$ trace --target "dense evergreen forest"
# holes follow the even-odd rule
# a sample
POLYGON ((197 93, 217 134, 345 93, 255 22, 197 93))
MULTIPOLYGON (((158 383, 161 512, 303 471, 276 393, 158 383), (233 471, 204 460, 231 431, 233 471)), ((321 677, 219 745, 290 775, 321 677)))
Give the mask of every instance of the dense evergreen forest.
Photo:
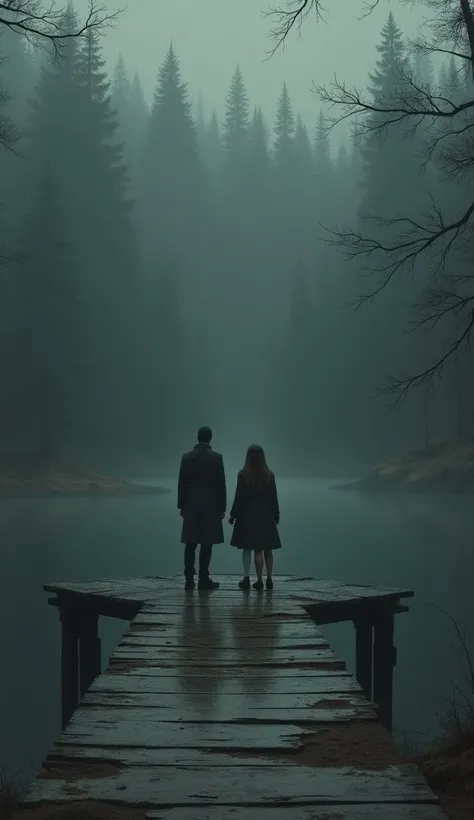
MULTIPOLYGON (((172 45, 160 68, 152 101, 145 100, 138 74, 120 58, 109 77, 96 31, 68 40, 59 60, 46 48, 35 50, 21 37, 7 29, 0 36, 0 117, 4 128, 16 129, 19 137, 0 151, 0 238, 2 295, 0 303, 0 431, 2 451, 30 450, 49 458, 66 457, 131 469, 168 465, 190 443, 200 423, 214 426, 221 447, 241 458, 242 447, 257 439, 273 453, 272 463, 288 473, 348 474, 431 438, 464 431, 473 421, 474 391, 467 376, 472 363, 469 351, 459 350, 454 366, 448 363, 432 391, 422 385, 393 413, 390 397, 373 392, 393 374, 429 360, 446 342, 446 327, 411 332, 414 310, 427 281, 419 265, 413 276, 398 279, 357 311, 353 306, 364 287, 364 272, 356 259, 349 263, 323 227, 358 225, 367 214, 421 213, 434 193, 447 211, 468 195, 467 183, 447 181, 432 168, 423 173, 424 124, 410 135, 390 129, 384 138, 356 131, 343 144, 340 131, 330 131, 315 97, 315 127, 306 125, 292 106, 291 89, 284 85, 270 121, 265 120, 258 101, 248 99, 243 61, 231 77, 222 121, 206 106, 206 88, 199 100, 191 100, 172 45)), ((410 69, 419 82, 452 99, 463 100, 467 79, 453 58, 435 69, 428 58, 414 58, 404 47, 403 34, 390 14, 374 50, 374 66, 367 87, 373 99, 395 93, 402 72, 410 69)), ((71 6, 61 22, 65 33, 75 25, 71 6)))

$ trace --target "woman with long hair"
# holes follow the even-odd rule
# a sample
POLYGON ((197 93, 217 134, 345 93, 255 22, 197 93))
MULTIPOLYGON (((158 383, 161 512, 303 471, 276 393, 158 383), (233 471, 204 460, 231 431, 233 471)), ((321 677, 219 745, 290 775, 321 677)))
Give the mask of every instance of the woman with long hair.
POLYGON ((252 551, 254 556, 257 579, 253 586, 257 590, 263 590, 263 573, 264 561, 267 570, 266 589, 273 589, 273 550, 282 547, 277 526, 280 518, 279 504, 274 473, 268 467, 263 449, 260 445, 251 445, 248 449, 244 466, 238 474, 236 492, 229 519, 229 523, 234 526, 231 545, 242 550, 244 576, 238 587, 242 589, 250 589, 250 570, 252 551))

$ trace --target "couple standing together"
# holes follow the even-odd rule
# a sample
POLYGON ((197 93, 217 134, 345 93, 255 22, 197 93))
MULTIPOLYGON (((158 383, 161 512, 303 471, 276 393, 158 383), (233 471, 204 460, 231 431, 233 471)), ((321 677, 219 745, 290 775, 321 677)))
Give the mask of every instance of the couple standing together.
MULTIPOLYGON (((185 544, 184 562, 185 589, 194 589, 195 561, 196 548, 200 544, 198 589, 215 589, 220 585, 209 577, 209 568, 212 552, 212 545, 224 542, 222 521, 225 516, 227 503, 225 474, 222 455, 211 448, 212 432, 209 427, 201 427, 198 432, 198 444, 182 457, 178 485, 178 507, 183 520, 181 541, 185 544)), ((248 448, 244 467, 238 474, 236 491, 228 522, 234 527, 230 544, 242 550, 244 577, 239 583, 240 589, 250 589, 250 571, 252 552, 254 556, 257 579, 253 586, 257 590, 264 589, 263 574, 264 562, 267 570, 266 588, 272 590, 273 550, 282 547, 277 527, 280 515, 275 477, 268 467, 263 449, 258 445, 253 445, 248 448)))

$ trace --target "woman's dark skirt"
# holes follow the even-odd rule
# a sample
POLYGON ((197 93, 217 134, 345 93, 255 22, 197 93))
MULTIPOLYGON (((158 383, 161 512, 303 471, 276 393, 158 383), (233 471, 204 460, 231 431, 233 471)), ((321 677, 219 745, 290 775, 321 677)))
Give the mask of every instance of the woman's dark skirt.
POLYGON ((236 519, 231 540, 231 545, 240 549, 269 552, 270 551, 281 548, 281 543, 277 525, 268 511, 255 508, 249 509, 236 519))

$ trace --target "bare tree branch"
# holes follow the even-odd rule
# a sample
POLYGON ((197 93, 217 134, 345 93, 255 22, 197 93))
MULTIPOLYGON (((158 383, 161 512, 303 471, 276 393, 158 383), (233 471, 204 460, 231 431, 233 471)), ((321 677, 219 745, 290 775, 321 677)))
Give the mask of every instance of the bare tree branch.
POLYGON ((322 226, 326 234, 326 244, 343 248, 346 259, 352 260, 358 258, 365 260, 374 260, 374 263, 363 262, 363 272, 370 276, 378 275, 382 279, 373 290, 360 296, 358 302, 362 303, 370 300, 384 289, 396 274, 411 270, 421 254, 430 253, 433 275, 442 273, 453 244, 467 228, 474 213, 474 202, 472 202, 459 219, 445 224, 441 211, 431 197, 431 207, 425 216, 419 221, 403 216, 384 218, 373 215, 366 215, 364 220, 373 222, 377 229, 393 229, 397 231, 390 242, 381 240, 375 236, 366 236, 360 232, 353 230, 335 229, 322 226))
POLYGON ((402 403, 412 388, 424 386, 431 390, 435 378, 440 376, 446 364, 454 361, 460 349, 469 350, 474 326, 474 293, 463 295, 454 289, 440 285, 427 287, 421 301, 415 306, 418 310, 418 319, 414 322, 410 331, 424 329, 428 332, 444 320, 454 319, 456 329, 450 341, 439 355, 434 360, 429 367, 413 374, 404 374, 389 378, 379 390, 379 394, 391 394, 395 396, 394 406, 402 403))
POLYGON ((0 0, 0 29, 6 28, 36 43, 47 41, 53 45, 55 53, 59 53, 62 44, 69 39, 82 36, 92 29, 99 33, 114 25, 120 13, 120 9, 109 15, 106 5, 96 0, 89 0, 88 11, 84 20, 78 24, 74 30, 69 32, 64 32, 61 27, 66 7, 58 7, 53 0, 45 7, 42 0, 0 0))
POLYGON ((265 14, 265 16, 274 18, 275 22, 274 26, 270 31, 270 37, 275 40, 275 45, 269 52, 268 56, 272 57, 281 46, 284 46, 286 40, 291 31, 295 28, 300 36, 301 32, 301 27, 308 15, 314 10, 317 19, 322 19, 323 8, 320 0, 287 0, 286 8, 278 6, 270 8, 265 14))
MULTIPOLYGON (((294 28, 300 36, 301 28, 306 19, 311 12, 315 13, 316 19, 324 20, 323 14, 326 10, 323 6, 321 0, 286 0, 286 6, 272 6, 264 15, 273 18, 275 23, 270 32, 270 36, 276 43, 269 53, 269 57, 273 56, 280 47, 284 47, 285 41, 294 28)), ((379 0, 364 0, 361 16, 357 19, 363 19, 369 15, 379 3, 379 0)))
POLYGON ((371 100, 368 96, 340 81, 335 77, 330 87, 313 84, 313 89, 319 99, 331 109, 339 107, 343 113, 328 119, 330 130, 349 118, 359 117, 359 127, 366 133, 383 132, 404 122, 420 122, 427 118, 437 121, 452 120, 457 116, 474 108, 474 98, 457 104, 442 95, 416 83, 412 74, 400 74, 400 84, 395 92, 381 96, 375 100, 371 100))

